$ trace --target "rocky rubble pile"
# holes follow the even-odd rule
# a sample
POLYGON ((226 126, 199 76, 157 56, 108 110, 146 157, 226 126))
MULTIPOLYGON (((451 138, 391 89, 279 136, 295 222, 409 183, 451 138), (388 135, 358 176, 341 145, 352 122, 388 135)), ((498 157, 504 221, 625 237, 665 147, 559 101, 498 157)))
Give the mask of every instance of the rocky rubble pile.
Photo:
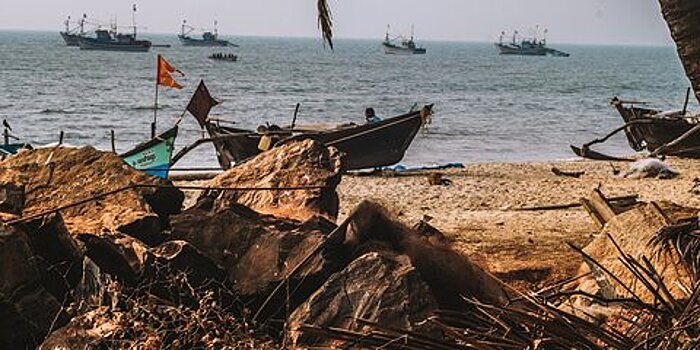
POLYGON ((52 148, 23 152, 0 163, 0 188, 10 194, 0 207, 5 213, 0 236, 0 349, 118 348, 250 348, 342 346, 352 342, 332 340, 304 330, 308 325, 360 332, 367 330, 365 321, 415 331, 440 339, 443 333, 424 320, 437 315, 438 310, 466 311, 463 297, 494 305, 505 305, 509 298, 501 283, 452 249, 444 235, 427 224, 412 229, 393 219, 382 207, 365 201, 343 223, 335 224, 338 208, 336 188, 343 170, 342 157, 336 150, 309 140, 278 147, 231 169, 209 182, 212 188, 201 195, 194 206, 181 212, 183 193, 169 183, 131 169, 112 154, 89 149, 52 148), (259 188, 305 187, 299 190, 249 190, 259 188))

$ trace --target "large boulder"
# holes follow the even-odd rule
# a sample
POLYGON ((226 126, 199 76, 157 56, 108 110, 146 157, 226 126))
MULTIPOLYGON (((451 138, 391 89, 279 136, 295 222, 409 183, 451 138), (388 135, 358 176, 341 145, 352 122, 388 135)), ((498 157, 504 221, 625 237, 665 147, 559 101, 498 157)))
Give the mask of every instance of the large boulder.
POLYGON ((341 271, 333 275, 305 302, 292 313, 288 321, 292 330, 290 334, 293 346, 305 347, 343 348, 354 345, 349 342, 329 341, 303 331, 302 326, 313 325, 322 328, 331 327, 344 329, 356 332, 368 332, 372 329, 358 319, 381 325, 382 327, 400 329, 408 331, 431 332, 426 323, 420 323, 435 314, 438 305, 428 286, 406 255, 398 255, 388 251, 367 253, 357 258, 341 271))
POLYGON ((442 309, 461 310, 465 308, 464 297, 473 298, 485 303, 503 305, 509 301, 509 295, 502 282, 472 262, 465 256, 453 249, 449 241, 436 229, 424 227, 410 228, 396 220, 381 206, 372 202, 364 201, 357 206, 349 216, 349 220, 344 237, 344 250, 354 251, 353 256, 378 249, 390 249, 399 254, 407 255, 428 286, 442 309))
POLYGON ((80 283, 83 275, 83 263, 84 255, 82 247, 69 233, 60 214, 52 214, 22 223, 16 226, 25 233, 28 239, 28 243, 33 254, 33 260, 39 269, 43 286, 58 300, 69 302, 75 300, 71 294, 73 289, 80 283))
MULTIPOLYGON (((681 207, 670 203, 652 203, 643 204, 615 216, 607 222, 601 232, 584 250, 593 259, 616 277, 645 302, 653 303, 654 296, 621 261, 620 250, 640 262, 644 256, 657 272, 673 296, 680 299, 688 297, 686 286, 692 286, 692 277, 686 269, 679 267, 682 262, 676 250, 668 250, 661 252, 651 244, 652 239, 661 229, 684 219, 697 217, 698 209, 681 207)), ((580 267, 579 274, 586 276, 578 280, 578 289, 590 294, 595 294, 610 299, 631 297, 629 291, 601 269, 597 264, 586 262, 580 267)))
MULTIPOLYGON (((171 238, 187 241, 223 268, 234 292, 246 301, 252 310, 258 310, 276 286, 322 242, 335 225, 325 219, 317 217, 301 222, 262 215, 243 206, 235 204, 225 209, 217 210, 200 206, 191 208, 173 217, 171 221, 172 231, 171 238)), ((331 274, 336 271, 335 263, 318 254, 289 282, 298 293, 292 296, 291 304, 297 305, 315 290, 331 274)), ((277 307, 284 302, 284 296, 280 294, 268 302, 269 308, 261 312, 262 318, 278 312, 277 307)))
POLYGON ((324 188, 302 190, 214 191, 207 195, 215 199, 215 206, 220 209, 235 203, 241 204, 261 213, 300 220, 305 220, 319 214, 335 221, 339 208, 336 188, 341 179, 342 165, 342 155, 334 148, 329 148, 316 141, 305 140, 290 143, 260 154, 254 158, 228 170, 208 182, 207 187, 269 188, 309 187, 315 186, 324 188))
POLYGON ((29 239, 23 232, 8 226, 0 225, 0 280, 0 349, 21 349, 34 348, 46 335, 53 328, 60 327, 68 321, 59 301, 42 285, 42 275, 35 261, 35 257, 30 248, 29 239))
POLYGON ((0 172, 0 183, 11 183, 24 188, 25 197, 22 215, 27 216, 47 211, 136 184, 159 185, 165 187, 134 188, 122 191, 96 200, 61 210, 66 226, 71 234, 110 232, 118 231, 131 234, 149 243, 156 243, 160 241, 158 234, 161 228, 161 224, 168 215, 179 212, 184 196, 180 190, 170 186, 169 182, 133 169, 112 153, 98 151, 90 146, 79 148, 68 148, 60 147, 39 149, 21 152, 0 162, 0 166, 6 171, 0 172))

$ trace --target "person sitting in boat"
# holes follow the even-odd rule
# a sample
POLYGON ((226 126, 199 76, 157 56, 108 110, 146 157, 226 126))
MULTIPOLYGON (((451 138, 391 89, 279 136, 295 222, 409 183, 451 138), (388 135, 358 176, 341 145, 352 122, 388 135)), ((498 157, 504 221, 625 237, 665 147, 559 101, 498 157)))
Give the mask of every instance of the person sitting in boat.
POLYGON ((382 119, 378 116, 375 113, 374 109, 370 107, 365 110, 365 114, 366 122, 369 123, 377 123, 381 121, 382 119))

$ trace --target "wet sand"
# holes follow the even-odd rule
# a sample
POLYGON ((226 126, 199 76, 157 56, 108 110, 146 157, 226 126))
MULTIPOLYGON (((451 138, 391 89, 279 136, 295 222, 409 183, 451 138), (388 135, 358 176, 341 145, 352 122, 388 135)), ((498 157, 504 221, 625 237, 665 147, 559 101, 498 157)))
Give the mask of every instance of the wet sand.
POLYGON ((584 209, 580 207, 567 210, 519 211, 518 208, 547 205, 577 203, 580 197, 587 196, 598 186, 607 197, 638 194, 643 201, 670 201, 687 206, 700 207, 700 196, 692 194, 693 180, 700 177, 699 161, 672 158, 666 161, 682 173, 675 179, 634 179, 615 177, 612 171, 613 167, 626 171, 628 163, 595 162, 586 160, 531 163, 510 163, 470 164, 464 169, 437 171, 453 182, 450 186, 429 185, 428 175, 436 171, 402 176, 344 176, 338 189, 341 204, 340 215, 341 221, 362 199, 371 199, 384 204, 403 222, 412 225, 425 216, 432 217, 430 223, 452 238, 456 247, 496 275, 517 286, 534 289, 574 276, 583 259, 566 245, 567 241, 583 247, 590 242, 598 230, 584 209), (586 171, 581 178, 556 176, 551 170, 553 166, 565 171, 586 171))

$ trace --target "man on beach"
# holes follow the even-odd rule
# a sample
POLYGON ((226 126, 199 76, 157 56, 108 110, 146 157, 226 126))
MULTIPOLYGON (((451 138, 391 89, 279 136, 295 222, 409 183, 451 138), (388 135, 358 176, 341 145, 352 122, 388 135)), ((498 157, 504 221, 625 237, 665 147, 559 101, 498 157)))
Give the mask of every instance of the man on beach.
POLYGON ((366 122, 369 123, 376 123, 381 121, 381 118, 376 115, 374 109, 370 107, 365 110, 365 114, 366 122))

